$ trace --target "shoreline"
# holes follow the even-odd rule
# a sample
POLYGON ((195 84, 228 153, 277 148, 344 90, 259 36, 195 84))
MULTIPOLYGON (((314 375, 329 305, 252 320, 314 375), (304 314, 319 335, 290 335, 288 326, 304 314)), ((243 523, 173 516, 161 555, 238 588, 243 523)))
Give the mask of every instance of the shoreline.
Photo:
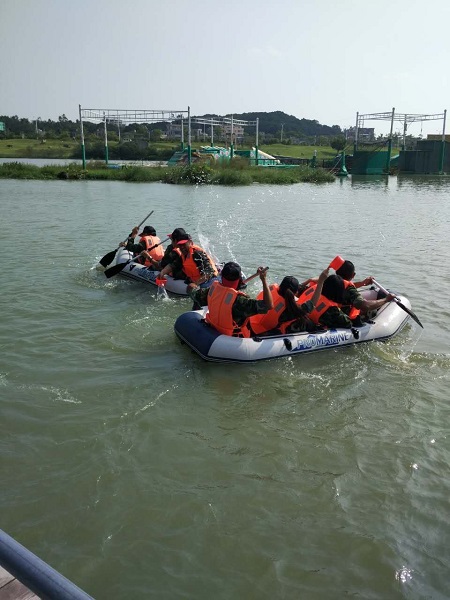
POLYGON ((21 163, 20 160, 0 164, 0 179, 70 180, 100 180, 138 182, 144 183, 157 182, 176 184, 185 184, 250 185, 254 183, 280 184, 309 183, 330 183, 336 180, 336 176, 322 168, 312 168, 303 166, 261 167, 249 166, 242 162, 213 166, 203 163, 195 163, 189 166, 131 166, 127 165, 122 167, 111 166, 98 162, 88 163, 85 170, 78 163, 70 163, 66 165, 54 165, 38 166, 27 163, 21 163))

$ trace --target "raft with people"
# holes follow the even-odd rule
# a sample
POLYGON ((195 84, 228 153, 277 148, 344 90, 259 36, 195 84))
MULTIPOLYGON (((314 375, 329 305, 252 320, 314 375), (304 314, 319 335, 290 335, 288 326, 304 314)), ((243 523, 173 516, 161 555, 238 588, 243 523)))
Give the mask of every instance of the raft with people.
MULTIPOLYGON (((117 265, 123 266, 116 274, 125 279, 150 285, 156 288, 161 285, 165 286, 166 291, 178 296, 188 296, 186 279, 175 279, 170 275, 166 275, 164 279, 159 278, 160 270, 155 270, 139 262, 133 254, 124 248, 119 248, 116 255, 115 264, 109 268, 113 268, 117 265)), ((108 269, 104 272, 107 273, 108 269)))
MULTIPOLYGON (((386 341, 399 333, 409 320, 411 307, 409 300, 405 296, 395 295, 398 301, 386 303, 362 320, 360 327, 330 329, 320 328, 313 332, 304 332, 269 335, 255 335, 251 337, 235 337, 220 333, 206 321, 207 306, 200 310, 185 312, 177 318, 174 327, 175 333, 181 342, 189 347, 206 361, 245 363, 304 354, 344 347, 371 341, 386 341)), ((368 300, 376 300, 380 295, 380 289, 373 285, 370 289, 362 291, 361 295, 368 300)))
POLYGON ((251 362, 308 353, 370 341, 384 341, 397 334, 410 318, 423 327, 416 315, 412 312, 409 300, 385 289, 371 276, 355 282, 355 264, 337 255, 318 277, 306 279, 302 284, 294 275, 286 275, 279 284, 267 282, 268 267, 260 266, 254 275, 246 279, 239 264, 232 261, 219 265, 206 250, 196 244, 184 228, 177 227, 162 242, 152 225, 146 225, 140 233, 141 222, 118 247, 101 258, 99 262, 107 279, 116 275, 158 288, 158 295, 161 290, 180 296, 189 296, 194 302, 192 309, 179 316, 174 325, 176 336, 205 360, 217 362, 251 362), (248 282, 259 276, 263 290, 254 299, 244 292, 248 282), (162 246, 170 240, 165 251, 162 246), (359 290, 370 285, 370 289, 359 290))
POLYGON ((116 249, 108 253, 99 260, 98 268, 103 270, 106 277, 110 278, 116 276, 157 287, 164 287, 165 291, 173 295, 188 296, 188 284, 194 282, 201 286, 206 286, 216 279, 222 266, 202 248, 193 242, 192 238, 183 228, 177 227, 163 241, 158 237, 155 228, 147 224, 139 234, 139 229, 143 222, 151 215, 153 210, 129 235, 116 249), (163 246, 168 240, 170 243, 164 251, 163 246))

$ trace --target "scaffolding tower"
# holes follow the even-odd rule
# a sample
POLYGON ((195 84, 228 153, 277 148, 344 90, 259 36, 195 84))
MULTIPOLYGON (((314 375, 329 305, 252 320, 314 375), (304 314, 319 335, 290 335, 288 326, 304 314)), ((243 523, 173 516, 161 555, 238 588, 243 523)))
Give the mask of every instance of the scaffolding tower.
POLYGON ((82 161, 84 169, 86 165, 85 143, 83 125, 83 120, 98 123, 104 123, 105 162, 108 164, 108 150, 107 123, 113 123, 117 124, 120 139, 120 124, 166 122, 181 121, 181 143, 184 148, 184 122, 187 118, 188 126, 188 159, 190 165, 191 159, 191 126, 190 107, 185 110, 145 110, 102 109, 97 109, 83 108, 79 104, 79 110, 81 141, 82 161))
POLYGON ((392 138, 394 121, 399 121, 403 123, 403 149, 405 149, 406 135, 407 129, 409 124, 415 122, 421 122, 435 120, 443 120, 441 153, 440 158, 440 165, 439 172, 443 173, 445 147, 446 108, 443 113, 427 114, 416 114, 396 113, 394 106, 391 112, 385 112, 365 114, 356 113, 356 122, 354 146, 354 152, 358 151, 358 130, 366 120, 382 120, 391 122, 390 133, 388 139, 388 146, 386 166, 386 171, 389 172, 389 168, 392 149, 392 138))

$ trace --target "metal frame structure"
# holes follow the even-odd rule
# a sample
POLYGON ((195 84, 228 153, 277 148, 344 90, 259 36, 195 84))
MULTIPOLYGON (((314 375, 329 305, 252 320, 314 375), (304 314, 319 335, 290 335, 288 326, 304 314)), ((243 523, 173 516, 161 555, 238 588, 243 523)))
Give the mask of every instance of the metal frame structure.
POLYGON ((105 157, 106 164, 108 164, 108 149, 107 122, 117 122, 120 141, 120 124, 133 123, 166 122, 181 121, 181 146, 184 151, 184 119, 188 120, 188 141, 187 145, 188 159, 188 164, 191 164, 192 155, 191 134, 192 124, 209 125, 211 129, 211 145, 214 145, 214 126, 231 126, 231 157, 234 156, 233 132, 235 126, 256 126, 255 161, 258 166, 259 124, 259 117, 254 121, 239 120, 232 117, 214 118, 208 119, 200 117, 191 118, 190 107, 185 110, 164 110, 136 109, 132 110, 120 109, 101 109, 83 108, 79 104, 79 110, 82 157, 83 169, 86 165, 85 143, 83 125, 83 121, 95 122, 104 124, 105 157))
POLYGON ((399 121, 403 123, 403 149, 405 149, 406 133, 408 124, 415 122, 419 122, 435 120, 443 120, 442 140, 442 144, 440 162, 440 173, 444 172, 443 171, 445 146, 445 138, 446 116, 447 110, 445 109, 443 113, 427 114, 417 114, 395 113, 395 107, 393 107, 391 112, 385 112, 365 114, 356 113, 356 122, 354 146, 355 152, 358 147, 358 131, 360 124, 366 120, 380 120, 391 121, 390 133, 388 140, 388 151, 386 169, 388 172, 391 155, 393 127, 394 121, 399 121))
POLYGON ((119 129, 119 140, 120 138, 120 124, 133 123, 168 122, 181 120, 181 127, 182 145, 184 148, 184 128, 183 124, 186 117, 188 122, 188 155, 189 165, 191 162, 191 126, 190 107, 185 110, 145 110, 107 109, 97 109, 83 108, 79 104, 79 110, 82 158, 83 168, 86 166, 85 145, 83 125, 83 120, 93 122, 104 123, 105 157, 106 164, 108 164, 108 153, 107 122, 117 122, 119 129))
POLYGON ((211 146, 214 146, 214 139, 213 126, 230 126, 231 131, 230 148, 230 155, 232 159, 234 155, 234 144, 233 142, 234 126, 240 126, 244 127, 249 126, 256 126, 255 155, 255 164, 258 165, 258 156, 259 134, 259 117, 254 121, 250 121, 234 119, 233 115, 230 117, 216 118, 212 117, 211 119, 200 117, 194 117, 191 119, 192 123, 202 125, 209 125, 211 128, 211 146))

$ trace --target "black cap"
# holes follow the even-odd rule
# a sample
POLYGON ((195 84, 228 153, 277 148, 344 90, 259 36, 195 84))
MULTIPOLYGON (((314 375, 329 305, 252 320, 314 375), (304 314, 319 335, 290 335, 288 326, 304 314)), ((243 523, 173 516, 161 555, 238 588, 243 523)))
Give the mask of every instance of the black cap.
POLYGON ((172 241, 177 241, 182 239, 186 239, 188 236, 184 228, 177 228, 173 230, 172 234, 168 234, 168 237, 172 239, 172 241))
POLYGON ((223 267, 221 273, 222 277, 229 281, 234 281, 238 280, 241 276, 241 268, 239 264, 234 262, 227 262, 223 267))
POLYGON ((346 280, 351 280, 354 276, 355 272, 355 268, 353 263, 351 261, 345 260, 343 264, 340 268, 336 270, 336 274, 346 280))
POLYGON ((150 226, 145 226, 142 232, 142 233, 138 234, 141 236, 156 236, 156 231, 154 227, 150 226))

